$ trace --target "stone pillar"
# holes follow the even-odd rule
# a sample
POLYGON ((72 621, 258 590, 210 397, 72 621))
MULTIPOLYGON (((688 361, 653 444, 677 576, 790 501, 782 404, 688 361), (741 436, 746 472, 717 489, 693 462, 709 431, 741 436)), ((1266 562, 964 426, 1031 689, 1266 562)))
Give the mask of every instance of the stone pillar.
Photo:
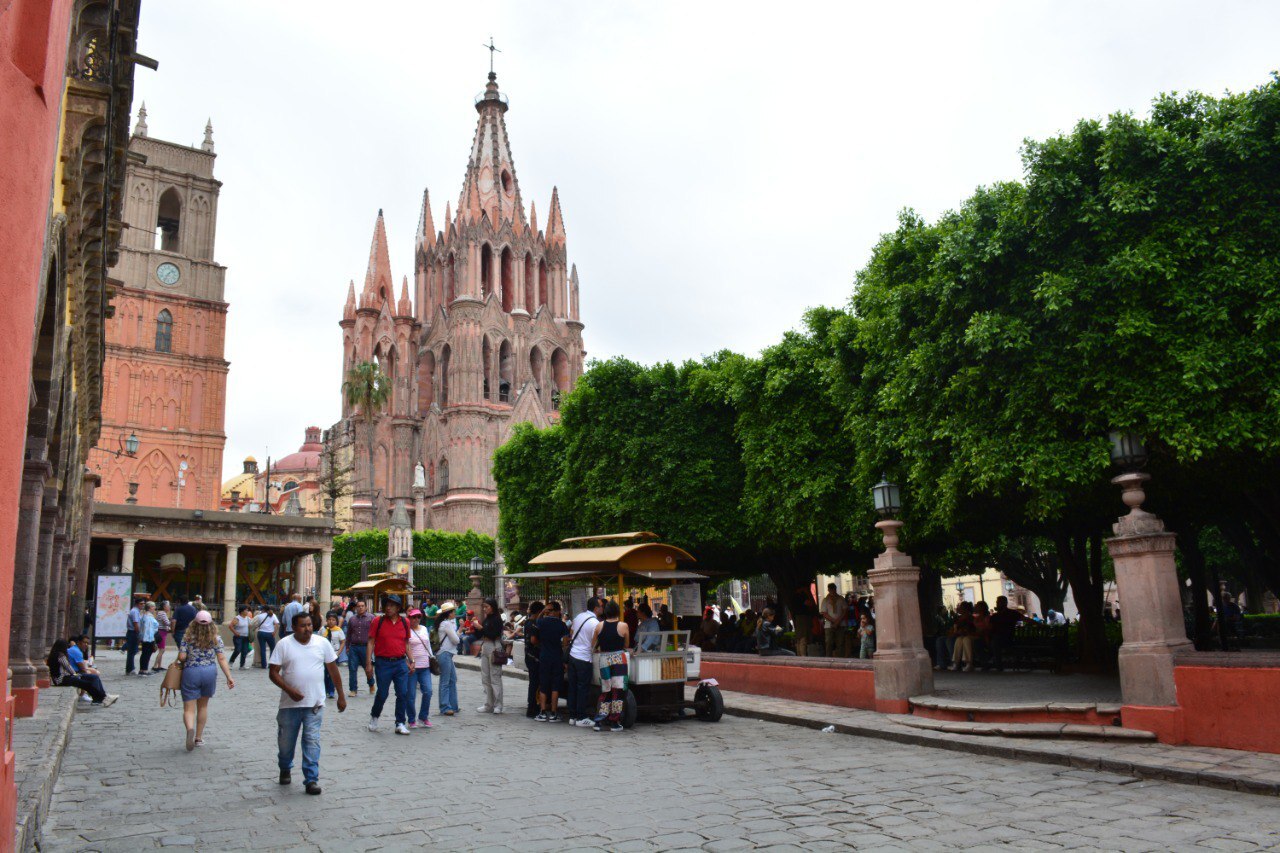
POLYGON ((96 489, 102 481, 98 475, 86 469, 83 475, 83 483, 81 519, 71 578, 70 601, 68 607, 69 618, 72 632, 80 632, 83 628, 83 623, 86 601, 90 600, 89 583, 89 564, 96 489))
POLYGON ((415 486, 412 491, 414 503, 414 530, 422 531, 426 529, 426 487, 415 486))
POLYGON ((484 596, 479 587, 481 576, 473 573, 470 577, 472 588, 465 599, 467 608, 469 614, 480 614, 484 596))
POLYGON ((37 663, 39 655, 34 659, 31 645, 34 589, 39 547, 40 520, 45 480, 51 472, 51 467, 46 460, 27 460, 24 464, 18 516, 13 598, 10 631, 9 667, 12 679, 11 692, 15 700, 15 715, 28 718, 34 714, 37 701, 37 663))
POLYGON ((70 561, 72 546, 66 526, 63 522, 55 536, 55 549, 51 585, 51 605, 48 623, 49 629, 49 645, 61 638, 65 637, 66 606, 69 583, 70 561))
POLYGON ((919 569, 913 565, 910 556, 897 550, 902 521, 884 520, 875 525, 883 534, 886 551, 876 558, 868 577, 874 592, 877 646, 873 661, 877 710, 892 713, 907 713, 909 697, 933 693, 933 678, 931 661, 924 647, 918 593, 919 569))
POLYGON ((238 551, 240 546, 236 544, 227 544, 227 550, 224 577, 224 584, 222 604, 224 623, 228 623, 236 616, 236 602, 238 562, 238 551))
MULTIPOLYGON (((39 540, 36 560, 31 614, 30 651, 37 660, 42 659, 48 651, 50 584, 53 568, 52 564, 57 520, 56 492, 46 489, 39 524, 39 540)), ((37 685, 43 687, 49 686, 48 672, 37 663, 37 685)))
POLYGON ((133 574, 135 549, 138 539, 131 537, 126 537, 122 539, 123 545, 123 552, 120 564, 122 574, 133 574))
MULTIPOLYGON (((204 564, 205 574, 202 597, 207 607, 212 609, 216 600, 217 590, 216 580, 218 559, 218 549, 214 548, 206 549, 204 564)), ((223 618, 227 620, 228 616, 224 607, 223 618)))
POLYGON ((121 544, 117 542, 112 542, 107 545, 107 562, 106 567, 109 572, 115 567, 119 567, 121 563, 121 544))
POLYGON ((1111 480, 1123 489, 1122 499, 1131 511, 1112 526, 1116 536, 1106 542, 1115 567, 1117 590, 1123 608, 1122 631, 1123 640, 1118 657, 1122 700, 1125 705, 1168 706, 1177 704, 1173 669, 1175 656, 1193 647, 1186 635, 1174 554, 1176 535, 1167 531, 1159 518, 1141 509, 1145 496, 1142 485, 1150 476, 1140 472, 1128 472, 1111 480))
POLYGON ((332 557, 333 549, 331 545, 322 548, 316 588, 316 597, 322 614, 326 614, 331 607, 332 563, 332 557))

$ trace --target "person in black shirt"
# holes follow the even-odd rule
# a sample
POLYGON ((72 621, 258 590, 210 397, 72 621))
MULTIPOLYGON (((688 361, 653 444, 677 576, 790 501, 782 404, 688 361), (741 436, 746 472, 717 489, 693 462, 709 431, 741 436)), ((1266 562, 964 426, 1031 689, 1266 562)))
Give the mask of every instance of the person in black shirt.
POLYGON ((181 597, 180 602, 174 613, 174 631, 175 647, 181 648, 183 637, 189 625, 195 618, 197 612, 196 608, 185 599, 181 597))
POLYGON ((529 605, 527 616, 522 626, 525 644, 524 659, 526 671, 528 675, 528 690, 526 716, 530 718, 536 717, 541 708, 540 690, 539 637, 537 622, 544 609, 542 601, 535 601, 529 605))
POLYGON ((534 718, 539 721, 559 722, 558 703, 564 672, 563 641, 569 634, 569 629, 562 619, 560 602, 552 600, 547 606, 537 624, 539 656, 539 683, 541 695, 542 711, 534 718))

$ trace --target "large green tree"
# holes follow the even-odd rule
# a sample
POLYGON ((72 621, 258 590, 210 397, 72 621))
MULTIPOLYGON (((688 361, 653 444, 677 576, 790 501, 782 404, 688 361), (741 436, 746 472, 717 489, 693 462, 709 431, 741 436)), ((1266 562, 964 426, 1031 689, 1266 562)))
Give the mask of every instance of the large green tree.
POLYGON ((500 497, 499 540, 502 544, 503 554, 511 571, 523 571, 534 556, 552 548, 562 539, 573 534, 572 515, 566 506, 565 491, 558 487, 563 473, 565 450, 565 428, 559 424, 540 430, 525 422, 516 425, 507 441, 494 453, 493 473, 500 497))

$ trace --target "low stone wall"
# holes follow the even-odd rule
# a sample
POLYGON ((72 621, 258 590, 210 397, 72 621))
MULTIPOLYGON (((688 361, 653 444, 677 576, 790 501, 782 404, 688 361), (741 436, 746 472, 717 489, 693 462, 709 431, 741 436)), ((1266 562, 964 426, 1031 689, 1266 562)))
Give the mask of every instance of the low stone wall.
POLYGON ((830 658, 764 657, 748 655, 710 653, 702 655, 701 678, 714 678, 724 690, 869 710, 877 710, 874 684, 874 674, 871 661, 830 658))
POLYGON ((1174 675, 1178 705, 1169 707, 1123 706, 1122 715, 1125 726, 1154 732, 1161 742, 1257 751, 1280 754, 1280 654, 1266 652, 1202 653, 1181 654, 1176 661, 1174 675))
MULTIPOLYGON (((42 690, 34 716, 16 721, 13 732, 18 802, 13 850, 23 853, 36 849, 44 821, 48 814, 51 798, 76 711, 78 690, 54 687, 42 690)), ((98 713, 106 710, 96 708, 91 712, 98 713)))

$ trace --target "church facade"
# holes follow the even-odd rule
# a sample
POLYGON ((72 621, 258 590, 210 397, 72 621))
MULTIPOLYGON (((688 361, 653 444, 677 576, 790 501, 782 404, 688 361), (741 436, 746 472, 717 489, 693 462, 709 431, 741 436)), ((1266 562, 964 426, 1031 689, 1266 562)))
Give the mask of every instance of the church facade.
POLYGON ((557 191, 553 189, 544 229, 540 227, 533 203, 526 214, 505 124, 508 102, 491 71, 485 91, 476 100, 478 122, 456 211, 447 203, 439 231, 435 224, 429 194, 425 191, 415 240, 412 295, 407 275, 402 278, 397 298, 382 212, 377 216, 363 287, 350 283, 342 318, 343 378, 360 362, 376 362, 390 382, 390 399, 367 428, 363 413, 343 400, 342 418, 326 435, 352 467, 350 505, 337 511, 355 529, 387 527, 398 499, 414 509, 414 528, 497 533, 497 498, 491 470, 493 454, 520 421, 544 426, 557 419, 560 396, 570 391, 583 370, 584 358, 577 269, 568 260, 565 228, 557 191))
POLYGON ((124 222, 119 260, 110 273, 117 281, 114 316, 107 321, 101 437, 90 461, 103 480, 96 499, 106 503, 207 510, 217 510, 221 493, 226 381, 230 364, 224 358, 227 303, 224 298, 225 267, 214 261, 214 242, 220 182, 212 174, 216 155, 209 124, 199 149, 149 137, 144 104, 130 141, 125 178, 124 222), (138 448, 132 455, 119 452, 136 437, 138 448))

